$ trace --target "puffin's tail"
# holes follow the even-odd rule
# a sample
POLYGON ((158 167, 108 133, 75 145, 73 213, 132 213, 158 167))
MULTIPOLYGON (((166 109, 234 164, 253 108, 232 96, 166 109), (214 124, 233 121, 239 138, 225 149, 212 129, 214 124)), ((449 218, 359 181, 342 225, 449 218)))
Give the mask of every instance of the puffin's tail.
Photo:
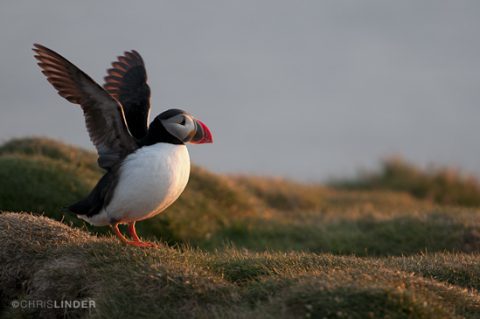
POLYGON ((103 206, 105 201, 105 197, 108 192, 108 190, 112 185, 112 181, 114 181, 114 174, 109 172, 104 175, 98 182, 97 184, 88 196, 81 200, 67 207, 68 211, 80 216, 85 215, 86 217, 90 217, 99 213, 103 206))
POLYGON ((110 224, 110 220, 101 214, 98 213, 102 210, 102 205, 92 200, 90 196, 82 200, 67 207, 68 211, 72 213, 76 214, 76 217, 87 222, 92 225, 97 226, 104 226, 110 224))
POLYGON ((71 205, 66 207, 67 210, 72 213, 78 215, 87 215, 91 214, 92 208, 92 204, 90 200, 90 196, 87 197, 71 205))

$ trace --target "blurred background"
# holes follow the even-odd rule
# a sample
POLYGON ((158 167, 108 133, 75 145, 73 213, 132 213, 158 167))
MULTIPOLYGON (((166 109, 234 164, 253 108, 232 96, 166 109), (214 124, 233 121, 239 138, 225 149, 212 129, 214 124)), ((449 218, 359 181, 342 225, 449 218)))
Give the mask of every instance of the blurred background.
POLYGON ((80 109, 58 96, 36 66, 31 49, 35 41, 59 52, 101 83, 110 62, 125 50, 138 49, 146 62, 152 93, 152 117, 168 108, 179 107, 189 111, 208 124, 214 133, 215 144, 205 147, 190 147, 193 161, 215 172, 235 172, 282 176, 304 181, 324 181, 334 177, 350 176, 360 168, 375 168, 381 158, 397 153, 417 165, 437 164, 458 167, 467 172, 480 175, 478 131, 480 84, 480 2, 474 1, 276 1, 117 1, 113 2, 5 1, 0 4, 0 38, 3 44, 0 65, 0 142, 27 135, 47 136, 92 149, 80 109))

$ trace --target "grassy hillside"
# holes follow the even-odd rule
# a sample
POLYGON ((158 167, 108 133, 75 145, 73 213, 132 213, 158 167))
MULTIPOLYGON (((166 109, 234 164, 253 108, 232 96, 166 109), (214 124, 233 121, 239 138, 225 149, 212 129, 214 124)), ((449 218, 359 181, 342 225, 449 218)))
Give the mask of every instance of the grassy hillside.
POLYGON ((381 189, 386 190, 401 191, 409 193, 417 198, 430 200, 440 204, 456 205, 476 207, 480 206, 480 184, 474 177, 463 174, 456 169, 441 167, 431 167, 426 170, 422 170, 398 157, 393 157, 384 161, 380 170, 361 174, 357 178, 352 180, 338 181, 333 184, 339 188, 350 189, 377 190, 381 189))
MULTIPOLYGON (((233 246, 259 251, 268 250, 285 251, 294 250, 340 254, 373 255, 392 255, 413 254, 425 251, 476 251, 480 244, 480 224, 477 209, 459 206, 440 206, 433 201, 420 201, 408 193, 382 189, 364 190, 335 189, 317 185, 301 184, 280 179, 237 176, 220 176, 194 166, 188 188, 178 201, 162 215, 138 224, 139 233, 144 237, 163 241, 172 244, 186 243, 192 246, 209 250, 233 246)), ((95 154, 59 142, 46 139, 31 138, 11 141, 0 147, 0 209, 6 211, 26 211, 44 215, 73 226, 86 229, 91 232, 103 234, 111 232, 107 227, 89 227, 75 217, 63 211, 63 207, 85 196, 102 174, 96 164, 95 154)))
MULTIPOLYGON (((394 169, 391 180, 380 172, 375 176, 383 182, 360 183, 356 181, 330 187, 270 178, 218 175, 194 166, 188 188, 179 200, 163 214, 137 224, 140 236, 163 243, 160 249, 138 249, 121 246, 106 227, 89 227, 75 217, 64 213, 62 208, 86 195, 103 173, 96 167, 96 154, 47 139, 30 138, 11 141, 0 147, 0 210, 5 211, 0 216, 0 310, 6 318, 29 316, 63 316, 59 309, 12 309, 10 302, 17 299, 68 299, 93 298, 98 306, 89 314, 83 310, 70 309, 67 316, 120 317, 216 317, 261 318, 265 317, 358 318, 480 318, 480 210, 470 202, 441 200, 446 196, 419 196, 415 191, 420 183, 427 192, 439 192, 437 182, 421 182, 435 175, 405 164, 415 171, 417 180, 394 169)), ((444 194, 468 194, 477 182, 459 175, 449 175, 449 181, 443 189, 444 194)))
POLYGON ((358 318, 476 318, 480 312, 480 272, 478 256, 461 254, 420 255, 415 257, 377 258, 364 259, 352 256, 335 256, 330 254, 284 253, 265 252, 257 253, 232 249, 212 253, 184 248, 137 249, 120 245, 114 238, 95 237, 46 218, 16 213, 0 214, 0 260, 2 264, 0 275, 4 317, 41 316, 46 317, 63 316, 63 309, 22 309, 9 307, 10 300, 61 300, 90 299, 95 301, 95 309, 72 309, 67 314, 72 317, 117 318, 183 318, 188 317, 207 318, 321 318, 325 317, 358 318))

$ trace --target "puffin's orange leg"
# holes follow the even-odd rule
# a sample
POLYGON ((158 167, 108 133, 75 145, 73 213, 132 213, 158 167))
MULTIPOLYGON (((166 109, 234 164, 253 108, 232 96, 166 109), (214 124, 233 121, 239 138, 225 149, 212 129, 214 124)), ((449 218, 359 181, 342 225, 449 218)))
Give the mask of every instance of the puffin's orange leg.
POLYGON ((115 225, 111 225, 112 229, 113 229, 115 234, 122 242, 127 243, 128 243, 128 241, 123 235, 120 231, 118 227, 118 223, 113 224, 115 225))
POLYGON ((134 242, 136 242, 144 246, 145 247, 154 247, 158 246, 154 243, 148 242, 142 242, 140 238, 138 236, 136 232, 135 226, 135 222, 132 222, 128 224, 128 231, 131 237, 133 238, 134 242))
POLYGON ((141 241, 136 232, 135 226, 135 222, 133 222, 128 224, 128 231, 130 235, 134 240, 135 241, 141 241))
POLYGON ((154 247, 158 245, 149 242, 141 241, 137 234, 137 232, 135 229, 135 222, 131 222, 133 223, 128 223, 128 232, 133 239, 134 242, 139 243, 137 244, 142 246, 140 247, 154 247))
MULTIPOLYGON (((152 243, 142 242, 138 240, 130 241, 121 233, 118 227, 118 223, 117 223, 111 226, 113 227, 114 232, 119 239, 124 243, 128 245, 130 245, 138 247, 149 247, 156 246, 152 243)), ((136 239, 139 239, 137 235, 136 239)), ((130 226, 129 229, 130 231, 130 226)))

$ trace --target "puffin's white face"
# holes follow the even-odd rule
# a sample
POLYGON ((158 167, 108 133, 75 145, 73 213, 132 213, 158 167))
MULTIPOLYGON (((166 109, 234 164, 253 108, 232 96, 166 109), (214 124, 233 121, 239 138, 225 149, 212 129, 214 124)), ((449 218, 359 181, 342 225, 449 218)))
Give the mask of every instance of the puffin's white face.
POLYGON ((171 135, 175 137, 179 140, 185 143, 189 142, 197 144, 208 143, 212 143, 213 139, 210 131, 206 125, 201 121, 196 119, 190 114, 186 112, 174 110, 176 113, 169 117, 161 119, 162 123, 164 127, 171 135))
POLYGON ((179 139, 180 141, 187 142, 194 136, 196 132, 196 128, 193 117, 189 114, 185 113, 181 113, 183 114, 178 114, 167 119, 163 119, 162 123, 166 130, 172 135, 179 139))

